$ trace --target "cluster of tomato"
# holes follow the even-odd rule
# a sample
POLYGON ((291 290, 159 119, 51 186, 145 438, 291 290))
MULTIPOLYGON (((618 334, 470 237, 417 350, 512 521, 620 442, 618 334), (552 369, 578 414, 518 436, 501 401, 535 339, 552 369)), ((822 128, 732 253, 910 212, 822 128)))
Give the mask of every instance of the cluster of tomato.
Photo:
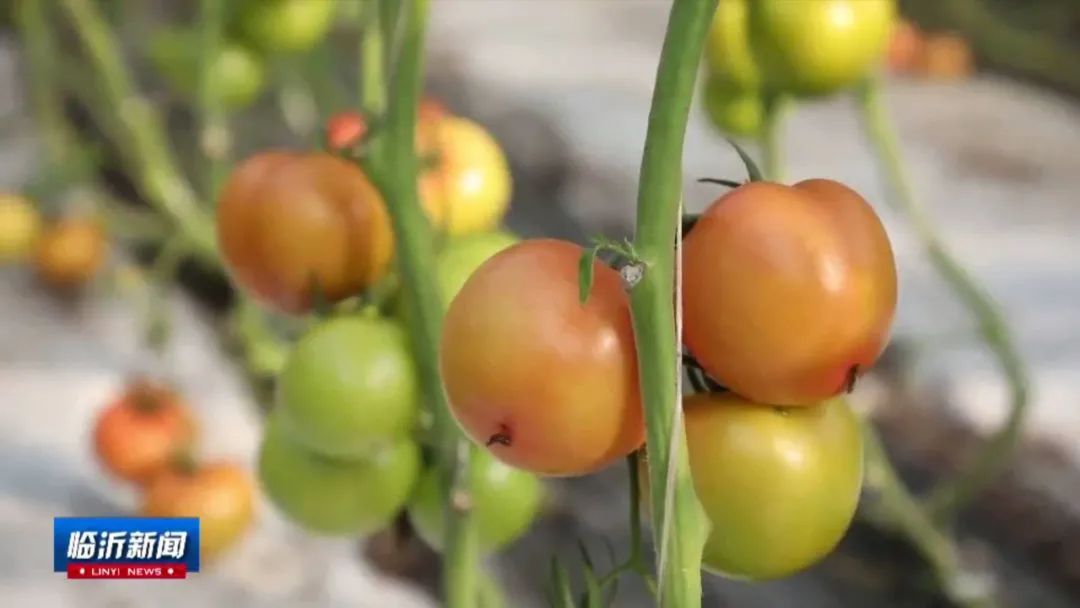
MULTIPOLYGON (((839 541, 854 515, 862 483, 862 448, 859 422, 842 395, 878 356, 886 341, 896 303, 896 272, 889 240, 875 212, 860 195, 836 181, 815 179, 789 186, 762 181, 743 185, 714 201, 686 236, 683 249, 683 340, 701 372, 730 390, 692 394, 683 405, 692 477, 713 529, 705 545, 704 564, 715 572, 763 580, 790 574, 820 559, 839 541)), ((642 447, 645 438, 629 298, 617 271, 594 260, 592 288, 584 305, 579 299, 580 246, 557 239, 528 240, 496 254, 474 271, 448 308, 440 347, 442 378, 454 415, 469 436, 507 464, 544 475, 581 475, 593 472, 642 447)))
POLYGON ((162 383, 139 377, 130 383, 100 414, 93 431, 93 445, 99 461, 107 471, 119 478, 136 484, 142 493, 139 514, 150 517, 198 517, 200 521, 200 550, 204 559, 212 559, 239 540, 251 525, 254 515, 254 486, 245 468, 226 461, 199 462, 194 455, 199 428, 190 407, 174 389, 162 383))
POLYGON ((55 289, 69 292, 86 284, 94 277, 104 264, 108 248, 105 233, 99 222, 88 216, 71 215, 46 223, 34 204, 24 197, 10 194, 0 194, 0 263, 30 262, 35 272, 44 284, 55 289))
MULTIPOLYGON (((305 0, 243 0, 223 5, 227 12, 225 37, 213 57, 208 58, 208 70, 211 90, 225 107, 235 109, 246 107, 258 98, 266 84, 265 56, 298 53, 310 49, 327 35, 342 5, 353 4, 305 0)), ((173 27, 156 31, 151 38, 148 55, 158 71, 174 89, 192 99, 197 98, 199 89, 198 77, 202 46, 201 33, 194 28, 173 27)))
MULTIPOLYGON (((286 516, 313 532, 331 535, 365 535, 385 527, 405 508, 419 536, 437 549, 441 544, 444 507, 436 468, 425 462, 423 444, 426 428, 416 370, 402 318, 410 313, 407 305, 367 306, 351 311, 342 302, 365 292, 385 292, 394 282, 390 265, 395 243, 385 202, 360 165, 341 154, 362 144, 369 122, 358 112, 342 112, 326 122, 327 151, 269 151, 254 155, 237 166, 222 189, 217 209, 218 241, 233 282, 265 307, 295 316, 309 313, 321 302, 337 308, 313 322, 295 344, 277 380, 277 401, 268 422, 259 457, 259 476, 265 492, 286 516)), ((416 145, 425 167, 418 178, 423 207, 440 238, 434 272, 440 297, 448 303, 475 267, 495 253, 517 243, 517 237, 499 228, 512 194, 509 168, 500 146, 484 128, 429 99, 422 103, 416 145)), ((542 485, 534 475, 509 467, 484 453, 471 461, 471 504, 479 522, 479 535, 484 549, 496 550, 525 531, 542 505, 542 485)))
POLYGON ((896 17, 896 0, 765 0, 758 2, 743 0, 725 0, 720 2, 709 32, 705 57, 707 72, 704 88, 704 105, 712 122, 725 132, 739 136, 757 136, 763 127, 768 97, 779 94, 802 96, 822 96, 851 87, 868 74, 884 55, 896 17))
POLYGON ((935 80, 962 80, 971 76, 975 69, 974 52, 966 39, 956 33, 944 32, 926 32, 915 23, 902 19, 894 29, 888 46, 886 58, 889 69, 894 73, 935 80))

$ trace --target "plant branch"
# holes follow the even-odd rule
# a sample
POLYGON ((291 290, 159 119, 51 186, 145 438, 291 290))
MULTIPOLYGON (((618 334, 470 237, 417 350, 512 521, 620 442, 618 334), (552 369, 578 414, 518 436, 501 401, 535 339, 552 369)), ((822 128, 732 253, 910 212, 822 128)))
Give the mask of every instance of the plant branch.
POLYGON ((717 0, 674 0, 662 49, 651 107, 639 182, 635 250, 646 268, 639 282, 630 289, 632 311, 649 450, 648 466, 653 534, 658 556, 659 605, 677 608, 701 606, 701 554, 708 527, 691 479, 681 413, 681 359, 679 345, 681 319, 677 318, 677 250, 681 216, 682 155, 689 110, 706 33, 716 8, 717 0))
POLYGON ((384 113, 386 104, 386 91, 384 70, 386 66, 384 57, 387 40, 383 31, 380 13, 380 1, 368 1, 362 8, 363 29, 365 33, 360 39, 360 92, 361 106, 369 117, 380 116, 384 113))
POLYGON ((937 487, 927 502, 935 519, 949 519, 999 474, 1018 444, 1029 401, 1029 383, 1025 365, 1015 345, 1006 321, 993 299, 946 249, 943 240, 926 210, 915 197, 905 169, 897 136, 893 129, 883 102, 880 81, 874 78, 861 87, 858 96, 864 129, 875 150, 878 162, 892 193, 892 203, 909 218, 937 272, 946 280, 955 294, 974 317, 983 340, 994 355, 1009 387, 1009 412, 1004 424, 987 441, 979 454, 957 477, 937 487))
POLYGON ((221 181, 231 145, 227 119, 221 97, 221 83, 214 73, 214 64, 221 52, 225 15, 223 0, 200 0, 200 46, 198 84, 198 113, 200 129, 199 144, 206 161, 203 176, 205 181, 203 200, 211 205, 214 201, 221 181))
POLYGON ((764 121, 760 137, 760 145, 762 152, 764 177, 770 181, 781 182, 785 179, 784 159, 782 155, 782 124, 789 104, 787 99, 784 95, 776 93, 765 94, 764 101, 764 121))
MULTIPOLYGON (((398 269, 404 283, 404 293, 410 313, 407 317, 414 352, 425 396, 433 417, 436 455, 444 498, 447 536, 444 543, 444 601, 449 608, 472 608, 478 601, 480 569, 478 539, 469 507, 468 463, 473 446, 462 438, 453 420, 442 387, 438 363, 438 345, 440 340, 443 309, 430 269, 434 267, 434 247, 431 227, 421 208, 417 180, 420 165, 414 144, 419 100, 422 85, 423 41, 429 0, 409 0, 402 8, 404 23, 402 43, 390 92, 385 129, 372 145, 367 165, 371 176, 386 200, 396 236, 398 269)), ((368 20, 362 24, 364 37, 382 37, 379 20, 368 20)))
POLYGON ((879 495, 881 512, 887 524, 908 539, 917 551, 928 563, 951 601, 966 608, 987 608, 994 605, 991 586, 976 575, 963 569, 954 543, 937 528, 924 509, 911 495, 889 461, 876 430, 869 422, 863 423, 866 466, 866 484, 879 495))
POLYGON ((140 188, 151 202, 174 221, 203 262, 218 265, 212 220, 198 208, 196 197, 180 173, 160 123, 150 103, 138 95, 116 43, 116 37, 91 0, 61 0, 61 4, 68 13, 97 73, 98 81, 108 103, 114 109, 127 141, 121 143, 120 148, 125 151, 140 188))

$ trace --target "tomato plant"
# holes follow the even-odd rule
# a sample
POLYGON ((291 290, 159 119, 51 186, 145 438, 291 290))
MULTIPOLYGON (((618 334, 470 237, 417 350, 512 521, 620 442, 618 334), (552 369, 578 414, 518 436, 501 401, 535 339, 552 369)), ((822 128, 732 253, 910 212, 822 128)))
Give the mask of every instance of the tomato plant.
POLYGON ((744 137, 755 137, 759 135, 764 123, 764 107, 760 92, 755 89, 742 90, 731 86, 722 79, 711 77, 706 81, 704 92, 704 107, 710 120, 719 130, 732 135, 744 137))
POLYGON ((30 201, 20 196, 9 194, 0 194, 0 263, 20 260, 28 256, 33 250, 34 245, 41 232, 41 220, 37 211, 30 201))
MULTIPOLYGON (((476 519, 479 542, 484 552, 494 552, 523 535, 536 517, 543 501, 543 485, 537 477, 529 473, 506 465, 484 451, 477 451, 469 462, 469 501, 471 512, 476 519)), ((409 516, 419 536, 432 547, 441 551, 444 534, 445 506, 440 488, 437 468, 429 468, 422 475, 410 502, 409 516)))
POLYGON ((36 274, 46 283, 57 288, 73 288, 81 286, 93 278, 105 261, 108 248, 103 230, 94 219, 80 217, 63 218, 52 225, 45 228, 36 244, 33 261, 36 274))
POLYGON ((152 480, 143 497, 141 515, 148 517, 198 517, 201 555, 204 559, 216 557, 240 539, 250 526, 254 517, 255 489, 247 469, 225 461, 205 464, 191 463, 175 467, 160 474, 152 480))
POLYGON ((314 452, 334 457, 360 457, 408 434, 415 426, 419 397, 418 382, 405 331, 396 322, 372 317, 351 316, 335 318, 318 324, 298 341, 279 378, 278 387, 279 404, 284 423, 295 440, 314 452))
POLYGON ((815 178, 789 186, 766 182, 753 182, 724 194, 705 211, 685 239, 683 249, 684 341, 696 358, 715 379, 737 393, 761 402, 785 405, 811 404, 844 391, 858 372, 874 363, 886 343, 897 300, 896 268, 889 240, 874 210, 859 194, 837 182, 815 178))
POLYGON ((261 486, 274 504, 293 521, 311 531, 333 535, 369 534, 385 527, 404 506, 420 473, 421 461, 419 447, 408 439, 395 440, 362 460, 337 460, 324 457, 310 451, 293 441, 285 429, 278 411, 271 416, 259 453, 258 467, 261 486))
POLYGON ((435 166, 431 170, 434 180, 427 195, 435 197, 438 202, 434 203, 433 222, 449 234, 459 234, 495 229, 504 216, 510 203, 512 184, 508 163, 498 143, 482 126, 470 120, 455 116, 445 116, 436 122, 434 133, 435 166))
POLYGON ((220 194, 217 210, 217 233, 224 261, 236 283, 266 305, 285 312, 302 313, 313 307, 317 293, 331 303, 358 293, 374 284, 386 274, 393 249, 393 238, 385 205, 375 188, 355 164, 325 153, 304 153, 273 151, 252 155, 235 169, 220 194))
POLYGON ((849 526, 855 512, 862 484, 863 458, 861 433, 858 419, 845 400, 838 398, 811 407, 786 409, 750 402, 731 394, 698 394, 685 399, 685 425, 691 472, 698 497, 712 526, 703 555, 704 567, 729 576, 754 579, 770 579, 789 575, 815 563, 835 547, 849 526))
POLYGON ((143 379, 131 383, 98 417, 94 430, 94 447, 99 460, 109 472, 128 480, 143 483, 168 467, 175 457, 190 446, 195 439, 197 431, 190 409, 180 396, 167 386, 143 379))
POLYGON ((884 53, 896 15, 895 0, 806 0, 795 2, 788 0, 765 0, 749 4, 749 39, 755 61, 768 87, 805 94, 824 94, 854 85, 873 69, 884 53))
POLYGON ((336 9, 336 3, 321 0, 244 0, 239 8, 237 25, 242 36, 256 47, 268 52, 291 53, 309 49, 326 36, 332 24, 336 9))
POLYGON ((451 409, 469 436, 507 464, 546 475, 572 475, 593 472, 641 446, 644 434, 633 335, 627 298, 617 272, 596 261, 593 289, 586 304, 579 303, 578 266, 582 248, 572 243, 549 239, 526 240, 491 257, 472 274, 451 303, 445 319, 440 355, 442 375, 451 409))

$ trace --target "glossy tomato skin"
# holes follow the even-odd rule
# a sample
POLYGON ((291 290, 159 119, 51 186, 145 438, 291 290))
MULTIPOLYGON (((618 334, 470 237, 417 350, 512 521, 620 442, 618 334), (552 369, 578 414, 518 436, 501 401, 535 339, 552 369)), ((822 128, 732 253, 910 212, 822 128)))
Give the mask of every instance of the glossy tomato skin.
POLYGON ((474 441, 485 446, 498 458, 513 466, 544 475, 579 475, 598 470, 641 446, 644 437, 635 348, 628 301, 617 272, 596 261, 593 290, 585 306, 578 300, 578 265, 582 248, 566 241, 538 239, 524 241, 491 257, 472 274, 451 303, 445 319, 440 355, 442 376, 454 417, 474 441))
POLYGON ((104 232, 101 227, 95 220, 89 218, 71 217, 62 219, 53 225, 46 228, 36 243, 34 258, 34 267, 39 278, 48 285, 63 289, 69 289, 79 287, 90 281, 96 274, 104 263, 108 248, 104 232))
POLYGON ((153 479, 145 492, 140 514, 147 517, 198 517, 200 521, 200 539, 201 557, 212 560, 240 539, 250 526, 255 515, 255 492, 254 485, 247 470, 233 463, 219 462, 196 466, 192 471, 180 468, 164 472, 153 479))
POLYGON ((690 351, 715 379, 735 392, 757 401, 782 405, 808 405, 833 396, 848 388, 852 373, 864 371, 874 363, 886 343, 897 301, 896 268, 890 244, 881 222, 868 203, 850 188, 831 180, 814 179, 787 186, 766 182, 752 182, 723 195, 707 209, 683 241, 684 339, 690 351))
POLYGON ((748 9, 746 0, 724 0, 718 4, 716 12, 711 23, 706 42, 705 62, 710 76, 723 82, 729 86, 744 90, 758 89, 763 82, 749 43, 748 9))
POLYGON ((32 202, 18 195, 0 193, 0 263, 5 263, 22 260, 31 254, 35 244, 41 233, 41 219, 32 202))
POLYGON ((329 457, 346 458, 361 458, 409 434, 415 426, 419 401, 418 379, 410 351, 406 332, 394 321, 371 317, 351 316, 332 319, 315 326, 298 341, 279 379, 277 390, 283 423, 296 441, 310 450, 329 457))
POLYGON ((897 12, 895 0, 766 0, 750 3, 748 12, 751 50, 768 87, 810 95, 825 94, 854 85, 868 73, 883 56, 897 12))
MULTIPOLYGON (((486 553, 496 552, 526 532, 541 508, 544 494, 542 482, 534 475, 504 464, 485 451, 475 451, 469 462, 469 490, 470 511, 475 519, 481 550, 486 553)), ((430 467, 421 477, 409 506, 410 520, 418 534, 428 545, 440 551, 443 547, 445 512, 439 481, 439 470, 430 467)))
POLYGON ((153 382, 139 380, 127 387, 99 416, 93 432, 95 451, 103 466, 111 473, 129 481, 145 483, 170 466, 173 460, 196 440, 197 428, 189 407, 177 394, 167 387, 153 382))
POLYGON ((240 31, 247 41, 266 52, 287 53, 303 51, 312 47, 327 34, 332 24, 336 9, 336 3, 327 1, 295 0, 246 0, 241 3, 238 15, 240 31))
POLYGON ((427 195, 440 201, 431 205, 438 211, 431 217, 437 228, 452 235, 491 230, 498 226, 508 209, 512 191, 512 183, 508 162, 498 143, 482 126, 470 120, 455 116, 445 116, 438 120, 434 134, 436 161, 431 171, 434 180, 427 195))
POLYGON ((271 417, 259 453, 258 467, 261 486, 274 504, 291 520, 310 531, 327 535, 367 535, 385 527, 404 506, 413 489, 421 467, 420 450, 415 443, 407 439, 396 440, 362 460, 339 460, 322 457, 294 442, 281 424, 280 417, 276 411, 271 417))
POLYGON ((221 192, 217 209, 217 234, 222 253, 234 282, 265 305, 285 313, 305 313, 313 307, 315 287, 330 303, 357 294, 380 280, 387 272, 393 249, 393 237, 386 208, 376 189, 357 166, 330 154, 272 151, 252 155, 234 170, 221 192))
POLYGON ((859 421, 844 399, 837 398, 812 407, 784 409, 746 401, 731 394, 693 395, 684 401, 688 454, 696 493, 712 526, 703 554, 704 568, 731 577, 764 580, 787 576, 816 563, 835 547, 850 525, 859 499, 863 470, 862 436, 859 421))
POLYGON ((741 137, 755 137, 760 134, 764 121, 764 107, 760 93, 756 90, 744 90, 732 87, 720 79, 711 77, 706 81, 704 93, 704 106, 708 117, 714 126, 724 133, 741 137))

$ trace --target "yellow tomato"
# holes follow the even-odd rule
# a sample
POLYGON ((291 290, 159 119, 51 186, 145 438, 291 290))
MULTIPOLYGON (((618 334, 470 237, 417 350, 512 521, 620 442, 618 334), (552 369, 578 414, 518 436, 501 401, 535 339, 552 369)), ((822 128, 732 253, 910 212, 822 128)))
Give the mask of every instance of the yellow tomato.
POLYGON ((29 200, 16 195, 0 194, 0 263, 25 259, 30 254, 41 230, 41 220, 34 206, 29 200))
POLYGON ((431 172, 432 183, 424 185, 426 199, 433 197, 438 201, 426 205, 434 223, 449 235, 491 230, 499 225, 508 208, 511 196, 512 182, 508 164, 504 154, 498 143, 481 125, 462 117, 448 116, 438 122, 436 134, 437 165, 431 172))

